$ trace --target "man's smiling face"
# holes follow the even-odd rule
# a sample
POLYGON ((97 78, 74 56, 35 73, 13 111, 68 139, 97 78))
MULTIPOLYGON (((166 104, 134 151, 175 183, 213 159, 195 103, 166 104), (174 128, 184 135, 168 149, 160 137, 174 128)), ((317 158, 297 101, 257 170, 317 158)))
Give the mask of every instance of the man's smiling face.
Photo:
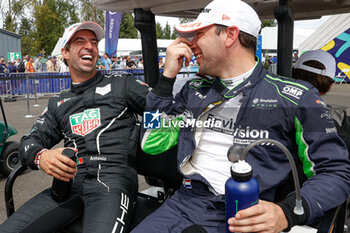
POLYGON ((79 30, 74 36, 71 40, 70 43, 69 51, 65 50, 64 56, 68 63, 70 68, 70 71, 79 74, 94 74, 96 71, 96 65, 98 57, 98 42, 95 35, 92 31, 88 30, 79 30))

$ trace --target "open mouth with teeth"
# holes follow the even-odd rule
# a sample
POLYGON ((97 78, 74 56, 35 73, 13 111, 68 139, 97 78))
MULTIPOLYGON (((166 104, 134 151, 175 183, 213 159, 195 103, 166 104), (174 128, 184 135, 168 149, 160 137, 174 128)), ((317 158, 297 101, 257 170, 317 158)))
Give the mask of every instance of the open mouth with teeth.
POLYGON ((81 55, 81 59, 85 62, 84 63, 86 62, 87 63, 92 63, 93 61, 93 56, 91 55, 84 55, 82 57, 81 55))

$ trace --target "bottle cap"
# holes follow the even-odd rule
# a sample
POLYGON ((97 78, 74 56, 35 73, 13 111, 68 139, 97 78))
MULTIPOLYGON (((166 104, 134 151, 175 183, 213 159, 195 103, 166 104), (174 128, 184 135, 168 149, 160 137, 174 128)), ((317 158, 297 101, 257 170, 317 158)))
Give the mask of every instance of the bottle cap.
POLYGON ((243 160, 238 160, 238 162, 233 163, 231 167, 231 175, 234 180, 239 181, 246 181, 252 178, 253 172, 252 168, 248 163, 243 160))
POLYGON ((62 153, 62 154, 66 156, 74 161, 76 157, 76 153, 73 149, 67 148, 63 150, 62 153))

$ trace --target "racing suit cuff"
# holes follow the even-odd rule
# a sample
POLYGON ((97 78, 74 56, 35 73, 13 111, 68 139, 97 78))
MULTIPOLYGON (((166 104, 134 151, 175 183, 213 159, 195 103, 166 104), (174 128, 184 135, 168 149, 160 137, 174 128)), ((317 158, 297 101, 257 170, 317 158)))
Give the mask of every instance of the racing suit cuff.
POLYGON ((155 87, 152 91, 152 92, 158 96, 167 97, 172 97, 173 85, 175 81, 175 78, 169 78, 163 75, 161 75, 158 81, 158 82, 155 87))
MULTIPOLYGON (((29 154, 28 158, 25 162, 30 168, 34 170, 38 170, 39 169, 37 165, 36 163, 35 165, 35 159, 37 155, 37 153, 43 149, 45 149, 41 146, 32 146, 32 148, 27 153, 29 154)), ((22 162, 23 164, 23 161, 22 162)))
POLYGON ((279 203, 277 203, 282 209, 288 221, 288 227, 282 231, 287 232, 289 232, 293 226, 298 225, 305 225, 309 217, 309 208, 307 203, 305 199, 302 197, 302 203, 304 210, 304 214, 302 215, 296 215, 293 210, 294 210, 296 198, 296 193, 291 193, 293 194, 288 195, 284 200, 279 203))

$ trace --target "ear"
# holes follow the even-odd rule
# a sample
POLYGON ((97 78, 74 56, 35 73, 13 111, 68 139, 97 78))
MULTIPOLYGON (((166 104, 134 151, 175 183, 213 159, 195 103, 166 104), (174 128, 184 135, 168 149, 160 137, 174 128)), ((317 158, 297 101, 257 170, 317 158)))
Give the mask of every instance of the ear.
POLYGON ((62 48, 61 51, 61 53, 64 59, 69 60, 69 51, 68 51, 64 48, 62 48))
POLYGON ((230 47, 237 41, 239 33, 239 28, 236 26, 230 26, 227 28, 226 35, 226 39, 225 43, 226 47, 230 47))

